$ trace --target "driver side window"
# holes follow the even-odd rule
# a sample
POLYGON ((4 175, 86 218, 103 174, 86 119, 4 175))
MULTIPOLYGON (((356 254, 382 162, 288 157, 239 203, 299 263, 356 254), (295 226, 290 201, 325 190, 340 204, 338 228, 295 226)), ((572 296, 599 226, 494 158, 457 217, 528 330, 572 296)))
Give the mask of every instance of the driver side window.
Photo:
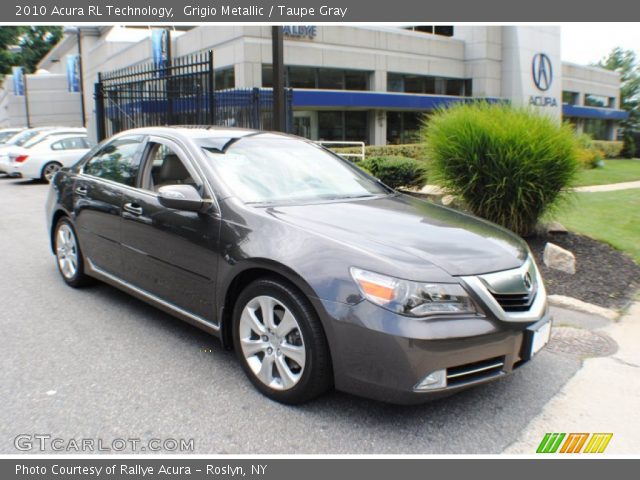
POLYGON ((182 156, 169 146, 162 143, 154 142, 149 142, 147 150, 147 160, 143 176, 142 185, 144 189, 156 192, 163 186, 174 185, 191 185, 197 188, 199 187, 198 183, 194 179, 186 166, 182 156))

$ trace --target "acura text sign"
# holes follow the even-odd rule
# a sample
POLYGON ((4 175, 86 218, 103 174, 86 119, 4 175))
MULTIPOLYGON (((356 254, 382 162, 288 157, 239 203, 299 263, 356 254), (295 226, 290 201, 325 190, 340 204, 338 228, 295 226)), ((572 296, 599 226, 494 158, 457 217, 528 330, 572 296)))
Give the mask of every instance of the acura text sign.
MULTIPOLYGON (((544 53, 538 53, 533 56, 531 63, 531 68, 532 80, 538 91, 545 92, 549 90, 553 81, 553 66, 549 56, 544 53)), ((533 106, 544 107, 557 107, 558 103, 555 97, 543 95, 531 95, 529 99, 529 104, 533 106)))

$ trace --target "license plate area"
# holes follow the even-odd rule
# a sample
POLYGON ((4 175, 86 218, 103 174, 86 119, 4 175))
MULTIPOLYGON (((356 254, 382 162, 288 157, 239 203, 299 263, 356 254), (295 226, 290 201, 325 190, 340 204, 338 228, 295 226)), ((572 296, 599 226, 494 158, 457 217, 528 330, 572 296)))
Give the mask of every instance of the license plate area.
POLYGON ((535 325, 538 327, 532 331, 532 339, 531 344, 530 357, 534 356, 548 343, 550 339, 551 329, 551 321, 547 321, 541 325, 535 325))

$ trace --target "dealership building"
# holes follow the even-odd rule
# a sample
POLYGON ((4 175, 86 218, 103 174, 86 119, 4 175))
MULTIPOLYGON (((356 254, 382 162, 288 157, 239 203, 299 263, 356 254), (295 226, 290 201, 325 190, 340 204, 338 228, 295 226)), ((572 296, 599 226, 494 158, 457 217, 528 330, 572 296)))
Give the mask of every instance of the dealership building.
MULTIPOLYGON (((558 119, 571 122, 577 130, 587 132, 597 139, 612 140, 617 138, 617 124, 627 116, 620 108, 620 78, 617 73, 595 67, 576 65, 561 61, 561 27, 555 26, 307 26, 284 26, 284 56, 286 85, 292 88, 293 132, 315 140, 344 141, 364 141, 369 144, 394 144, 415 142, 420 122, 437 108, 470 99, 507 101, 514 105, 527 106, 558 119)), ((46 75, 52 81, 42 82, 53 86, 55 78, 67 78, 68 59, 78 54, 78 40, 81 44, 82 92, 61 91, 59 96, 51 94, 50 108, 65 113, 66 124, 82 123, 80 100, 84 98, 84 120, 92 133, 95 129, 94 85, 99 73, 151 62, 154 36, 151 28, 106 26, 102 27, 81 27, 79 32, 68 32, 40 63, 40 73, 26 76, 27 83, 33 84, 38 76, 46 75), (75 108, 61 106, 67 102, 75 102, 75 108)), ((214 50, 215 89, 252 88, 270 88, 273 80, 271 27, 267 26, 215 26, 177 27, 169 31, 171 57, 214 50)), ((28 102, 13 93, 14 83, 9 74, 0 93, 0 126, 23 124, 25 116, 20 106, 28 102)), ((50 123, 50 116, 42 115, 50 123)))

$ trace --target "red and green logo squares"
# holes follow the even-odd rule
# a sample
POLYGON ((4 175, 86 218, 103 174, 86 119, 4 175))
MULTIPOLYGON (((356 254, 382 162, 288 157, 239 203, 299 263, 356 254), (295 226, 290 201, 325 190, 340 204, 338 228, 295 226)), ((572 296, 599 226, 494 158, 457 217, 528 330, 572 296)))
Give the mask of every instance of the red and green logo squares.
POLYGON ((546 433, 538 447, 536 453, 552 454, 557 453, 603 453, 607 447, 614 433, 572 433, 568 434, 564 433, 546 433))

